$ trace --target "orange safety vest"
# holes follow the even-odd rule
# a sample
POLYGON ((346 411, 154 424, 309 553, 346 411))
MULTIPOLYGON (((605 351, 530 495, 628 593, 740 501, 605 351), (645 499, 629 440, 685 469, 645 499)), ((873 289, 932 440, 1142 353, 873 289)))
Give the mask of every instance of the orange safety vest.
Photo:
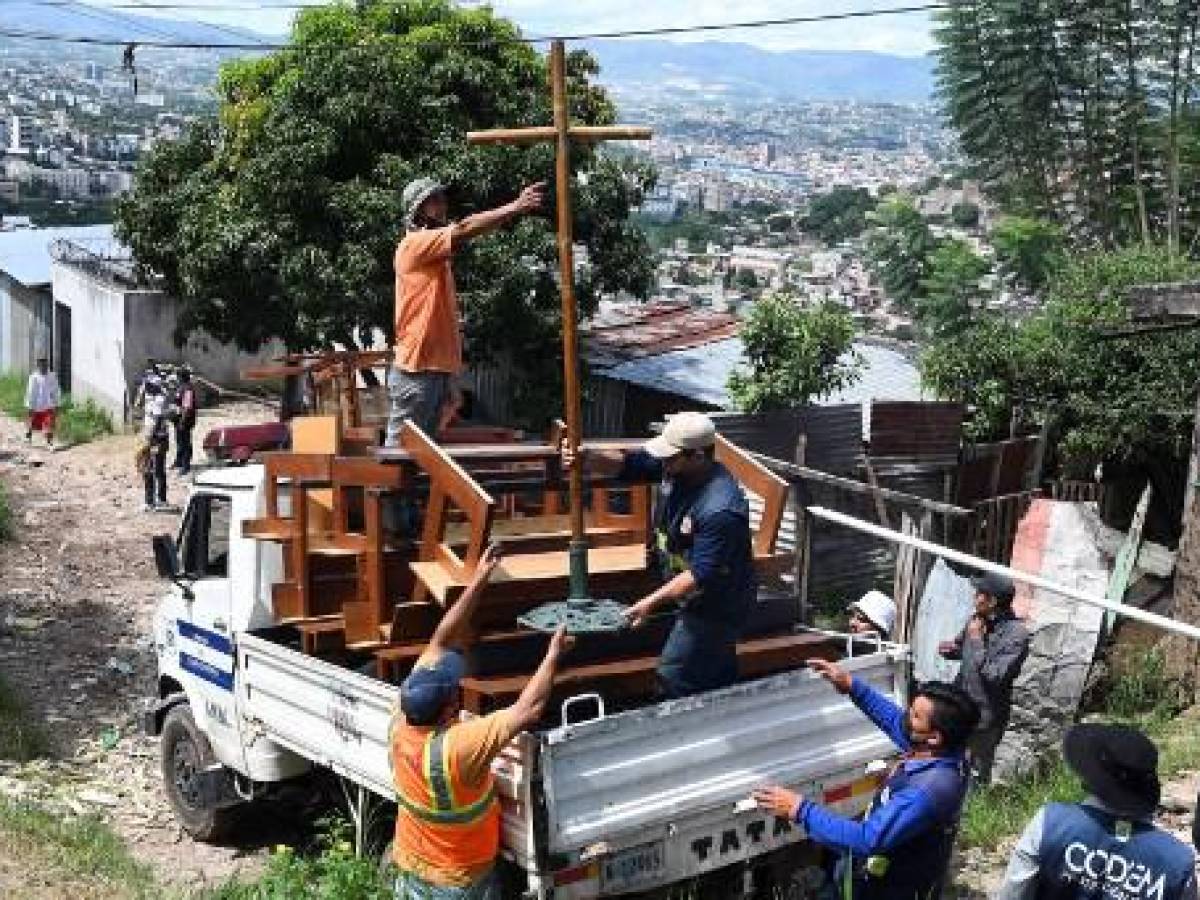
POLYGON ((482 785, 471 786, 462 780, 452 748, 454 729, 418 727, 396 722, 391 741, 392 765, 399 805, 395 833, 395 861, 402 870, 413 871, 424 879, 439 883, 441 877, 456 883, 479 876, 495 861, 499 851, 500 811, 494 788, 494 776, 489 772, 482 785))

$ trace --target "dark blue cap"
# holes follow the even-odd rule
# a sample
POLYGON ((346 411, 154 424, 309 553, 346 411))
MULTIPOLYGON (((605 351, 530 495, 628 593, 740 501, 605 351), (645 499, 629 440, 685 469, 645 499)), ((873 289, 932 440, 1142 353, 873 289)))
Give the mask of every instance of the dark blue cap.
POLYGON ((448 703, 454 699, 465 670, 465 660, 460 652, 448 649, 431 665, 425 665, 414 669, 402 683, 400 691, 400 702, 401 710, 409 721, 424 724, 432 724, 439 716, 448 703))
POLYGON ((1012 580, 1006 576, 998 573, 986 572, 971 578, 972 584, 977 591, 990 595, 1002 603, 1009 603, 1015 598, 1015 586, 1012 580))

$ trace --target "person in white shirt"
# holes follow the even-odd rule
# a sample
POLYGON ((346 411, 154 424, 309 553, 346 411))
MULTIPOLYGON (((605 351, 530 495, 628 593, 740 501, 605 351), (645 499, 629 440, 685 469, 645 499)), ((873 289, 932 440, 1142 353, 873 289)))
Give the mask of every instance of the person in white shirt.
POLYGON ((56 411, 60 401, 60 394, 56 376, 49 368, 47 357, 39 357, 36 362, 36 369, 30 374, 25 397, 25 405, 28 415, 26 442, 31 443, 34 430, 44 432, 48 446, 53 446, 56 411))

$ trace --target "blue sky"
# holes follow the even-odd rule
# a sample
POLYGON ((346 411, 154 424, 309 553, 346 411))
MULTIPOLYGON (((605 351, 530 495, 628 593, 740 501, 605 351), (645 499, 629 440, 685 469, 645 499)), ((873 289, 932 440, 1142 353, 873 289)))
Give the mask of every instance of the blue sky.
MULTIPOLYGON (((903 5, 902 0, 739 0, 735 4, 724 0, 492 0, 491 5, 500 13, 517 21, 528 34, 575 33, 717 23, 820 14, 903 5)), ((914 13, 840 22, 702 34, 698 39, 746 42, 771 50, 799 49, 863 50, 919 56, 931 48, 929 14, 914 13)), ((229 0, 194 0, 190 9, 159 13, 174 18, 191 18, 214 23, 236 25, 276 34, 285 33, 292 13, 284 11, 204 11, 205 4, 235 5, 229 0)), ((273 0, 242 0, 248 5, 268 6, 273 0)), ((91 0, 99 6, 119 0, 91 0)))

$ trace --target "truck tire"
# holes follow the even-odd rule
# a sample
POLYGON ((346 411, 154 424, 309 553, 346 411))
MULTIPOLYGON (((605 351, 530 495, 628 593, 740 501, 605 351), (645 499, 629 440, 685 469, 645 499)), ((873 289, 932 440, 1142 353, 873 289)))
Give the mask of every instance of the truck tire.
POLYGON ((165 718, 160 739, 161 770, 166 793, 175 814, 186 832, 198 841, 207 842, 215 841, 228 831, 233 819, 233 810, 223 809, 207 804, 201 795, 199 774, 217 762, 207 739, 195 725, 189 704, 185 702, 172 707, 165 718))

